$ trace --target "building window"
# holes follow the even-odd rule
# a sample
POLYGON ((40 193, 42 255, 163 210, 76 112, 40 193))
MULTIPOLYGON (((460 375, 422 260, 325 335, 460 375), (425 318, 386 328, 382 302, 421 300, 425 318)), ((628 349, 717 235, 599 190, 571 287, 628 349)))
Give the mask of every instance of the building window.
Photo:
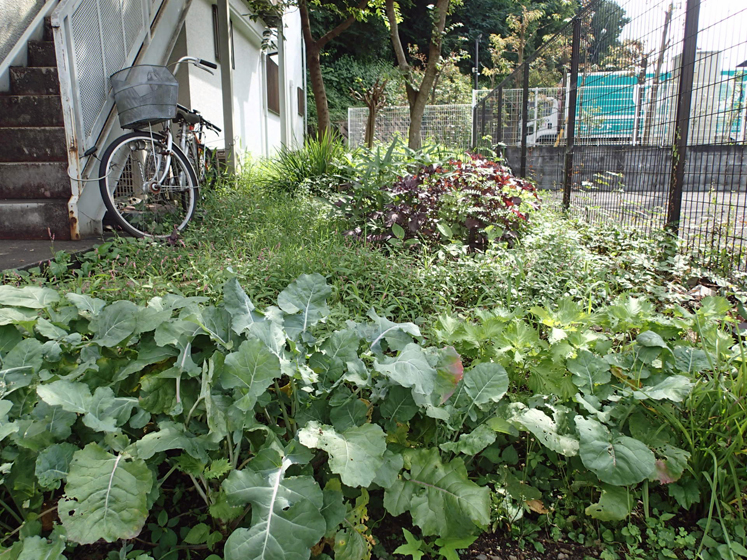
POLYGON ((298 86, 297 90, 297 94, 298 116, 304 116, 305 112, 305 104, 306 98, 304 90, 298 86))
POLYGON ((236 67, 235 62, 235 53, 234 32, 233 23, 231 19, 230 24, 230 42, 229 49, 230 47, 231 59, 232 68, 234 71, 236 67))
POLYGON ((214 4, 212 6, 212 20, 213 28, 214 50, 215 61, 220 62, 219 34, 218 13, 218 6, 214 4))
MULTIPOLYGON (((212 6, 212 18, 214 46, 214 56, 216 62, 220 62, 220 49, 219 40, 220 36, 219 29, 218 6, 214 3, 212 6)), ((229 22, 229 32, 230 42, 229 47, 232 67, 235 71, 235 53, 234 38, 233 23, 231 19, 229 22)))
POLYGON ((278 115, 280 114, 279 91, 279 78, 278 65, 268 56, 266 59, 267 98, 268 110, 278 115))

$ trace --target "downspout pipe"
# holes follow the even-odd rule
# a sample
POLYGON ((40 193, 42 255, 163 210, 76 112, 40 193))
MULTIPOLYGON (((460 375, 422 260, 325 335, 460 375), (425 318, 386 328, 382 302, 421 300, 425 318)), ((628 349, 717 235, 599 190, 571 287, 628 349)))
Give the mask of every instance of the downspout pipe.
POLYGON ((233 113, 233 74, 230 47, 230 15, 229 0, 217 0, 218 14, 219 42, 219 50, 221 65, 221 82, 223 113, 223 120, 225 136, 225 146, 227 170, 233 174, 236 170, 236 162, 234 141, 235 137, 233 113))
POLYGON ((279 101, 280 123, 280 140, 282 146, 288 146, 288 123, 289 119, 287 97, 286 64, 285 50, 284 25, 282 17, 277 29, 278 37, 278 61, 279 101))

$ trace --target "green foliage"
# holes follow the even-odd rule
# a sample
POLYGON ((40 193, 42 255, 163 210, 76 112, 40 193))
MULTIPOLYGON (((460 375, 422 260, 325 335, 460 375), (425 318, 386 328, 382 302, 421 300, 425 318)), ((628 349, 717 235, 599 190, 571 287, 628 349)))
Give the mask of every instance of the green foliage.
POLYGON ((338 163, 345 153, 345 149, 340 139, 332 133, 325 133, 317 138, 307 137, 301 149, 293 149, 283 146, 274 157, 267 160, 261 164, 256 179, 261 186, 272 192, 296 195, 301 193, 324 194, 334 189, 339 181, 336 177, 338 170, 338 163))
POLYGON ((425 167, 382 188, 372 198, 366 189, 350 189, 344 206, 355 209, 355 213, 371 232, 369 238, 376 241, 397 239, 423 243, 427 245, 456 243, 468 246, 472 249, 485 249, 489 239, 514 241, 523 229, 529 213, 538 208, 539 202, 535 187, 528 182, 513 177, 508 169, 477 155, 472 155, 469 159, 449 161, 441 166, 425 167))

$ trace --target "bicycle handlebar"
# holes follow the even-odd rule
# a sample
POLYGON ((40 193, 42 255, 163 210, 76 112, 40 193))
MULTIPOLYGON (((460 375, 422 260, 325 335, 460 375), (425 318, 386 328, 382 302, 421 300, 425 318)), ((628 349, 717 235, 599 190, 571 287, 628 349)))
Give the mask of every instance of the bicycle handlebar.
POLYGON ((199 64, 206 66, 213 69, 217 69, 217 64, 214 63, 203 59, 199 59, 199 64))

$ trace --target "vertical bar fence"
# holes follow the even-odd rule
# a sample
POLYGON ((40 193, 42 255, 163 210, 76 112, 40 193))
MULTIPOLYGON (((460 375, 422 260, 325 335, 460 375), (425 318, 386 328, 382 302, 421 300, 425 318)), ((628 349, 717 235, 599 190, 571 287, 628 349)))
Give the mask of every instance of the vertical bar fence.
POLYGON ((747 271, 747 39, 747 3, 716 0, 652 0, 646 3, 635 0, 592 0, 556 35, 548 40, 474 107, 472 129, 475 148, 502 147, 509 165, 546 191, 545 199, 593 223, 614 223, 650 233, 666 228, 683 239, 706 267, 747 271))

